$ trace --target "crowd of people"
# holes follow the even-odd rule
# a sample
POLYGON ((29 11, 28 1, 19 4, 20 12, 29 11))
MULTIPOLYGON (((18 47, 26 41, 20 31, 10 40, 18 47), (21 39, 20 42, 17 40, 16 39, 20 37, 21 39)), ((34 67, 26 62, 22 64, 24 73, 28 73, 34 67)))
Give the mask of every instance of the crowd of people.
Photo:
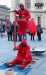
MULTIPOLYGON (((16 26, 16 41, 18 41, 18 42, 23 40, 21 39, 25 38, 27 41, 28 36, 27 35, 28 33, 31 38, 31 40, 35 41, 35 35, 30 34, 30 32, 29 31, 25 33, 24 37, 19 35, 18 30, 18 23, 16 26), (18 38, 19 38, 19 39, 18 40, 18 38)), ((12 25, 11 22, 7 27, 7 29, 8 41, 11 41, 9 40, 14 41, 14 21, 12 25)), ((37 34, 38 41, 41 41, 41 35, 43 32, 41 25, 37 25, 37 30, 36 34, 37 34)))
MULTIPOLYGON (((6 25, 2 23, 0 25, 0 32, 2 37, 3 35, 1 34, 6 32, 5 31, 7 32, 8 40, 8 41, 12 40, 10 41, 14 41, 14 21, 12 25, 11 21, 8 25, 6 25)), ((29 33, 31 32, 27 31, 26 32, 24 35, 25 36, 20 36, 18 32, 18 23, 16 23, 16 41, 22 41, 22 40, 24 37, 27 41, 27 35, 28 33, 31 38, 31 40, 35 41, 35 38, 34 37, 36 36, 29 33), (18 38, 19 36, 19 40, 18 38)), ((37 26, 37 31, 36 34, 37 32, 38 41, 41 41, 41 35, 43 32, 41 25, 37 25, 36 28, 37 26)))

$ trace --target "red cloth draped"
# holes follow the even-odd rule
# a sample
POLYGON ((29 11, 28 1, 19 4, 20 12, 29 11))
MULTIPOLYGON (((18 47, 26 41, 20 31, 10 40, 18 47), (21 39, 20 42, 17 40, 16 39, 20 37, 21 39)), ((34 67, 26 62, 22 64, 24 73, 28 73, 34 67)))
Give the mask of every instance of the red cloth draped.
POLYGON ((18 32, 20 36, 24 35, 26 33, 27 27, 27 21, 22 19, 19 19, 18 22, 18 32))
POLYGON ((37 28, 33 18, 27 23, 29 24, 28 27, 30 34, 35 35, 36 31, 37 33, 37 28))

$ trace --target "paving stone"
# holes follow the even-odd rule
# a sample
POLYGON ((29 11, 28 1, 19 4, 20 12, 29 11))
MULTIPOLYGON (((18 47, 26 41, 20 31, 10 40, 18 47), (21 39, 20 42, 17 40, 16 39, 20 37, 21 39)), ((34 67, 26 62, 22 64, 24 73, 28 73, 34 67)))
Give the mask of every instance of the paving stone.
POLYGON ((36 61, 36 63, 31 67, 37 69, 44 61, 40 59, 36 61))
POLYGON ((13 57, 14 56, 6 55, 0 55, 0 62, 3 62, 13 57))
POLYGON ((1 49, 0 52, 0 54, 4 54, 5 53, 11 52, 11 50, 3 49, 1 49))
POLYGON ((30 75, 46 75, 46 71, 37 69, 33 69, 27 74, 30 75))
POLYGON ((46 59, 38 68, 38 69, 45 70, 46 72, 46 59))

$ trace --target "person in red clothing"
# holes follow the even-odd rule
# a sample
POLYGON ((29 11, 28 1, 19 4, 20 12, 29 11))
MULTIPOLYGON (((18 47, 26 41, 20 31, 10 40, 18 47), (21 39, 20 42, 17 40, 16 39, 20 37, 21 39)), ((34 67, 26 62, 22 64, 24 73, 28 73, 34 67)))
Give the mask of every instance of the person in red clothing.
POLYGON ((16 47, 15 46, 14 50, 18 50, 18 52, 17 56, 13 61, 6 63, 5 62, 5 66, 9 67, 10 66, 14 66, 18 64, 21 64, 19 65, 19 69, 21 69, 21 70, 25 68, 25 67, 28 63, 32 62, 32 56, 30 51, 30 47, 27 43, 25 39, 23 39, 21 43, 16 47))
MULTIPOLYGON (((29 13, 28 9, 25 8, 23 3, 22 3, 19 5, 20 9, 18 10, 14 10, 15 13, 19 15, 18 24, 18 32, 20 36, 23 36, 24 36, 25 34, 25 38, 26 40, 26 36, 25 33, 26 35, 26 33, 28 26, 28 21, 31 17, 30 12, 29 13)), ((23 37, 23 38, 24 38, 24 37, 23 37)))
POLYGON ((13 11, 19 15, 19 19, 26 19, 28 21, 29 20, 31 16, 30 17, 30 12, 25 8, 23 3, 22 3, 19 5, 20 9, 19 10, 15 10, 13 11))

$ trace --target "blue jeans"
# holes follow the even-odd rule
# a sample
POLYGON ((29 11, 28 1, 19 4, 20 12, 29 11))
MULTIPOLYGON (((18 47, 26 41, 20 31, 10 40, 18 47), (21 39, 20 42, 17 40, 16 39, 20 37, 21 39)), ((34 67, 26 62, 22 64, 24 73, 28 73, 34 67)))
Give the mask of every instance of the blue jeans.
POLYGON ((26 32, 22 37, 22 39, 26 39, 27 40, 26 32))

